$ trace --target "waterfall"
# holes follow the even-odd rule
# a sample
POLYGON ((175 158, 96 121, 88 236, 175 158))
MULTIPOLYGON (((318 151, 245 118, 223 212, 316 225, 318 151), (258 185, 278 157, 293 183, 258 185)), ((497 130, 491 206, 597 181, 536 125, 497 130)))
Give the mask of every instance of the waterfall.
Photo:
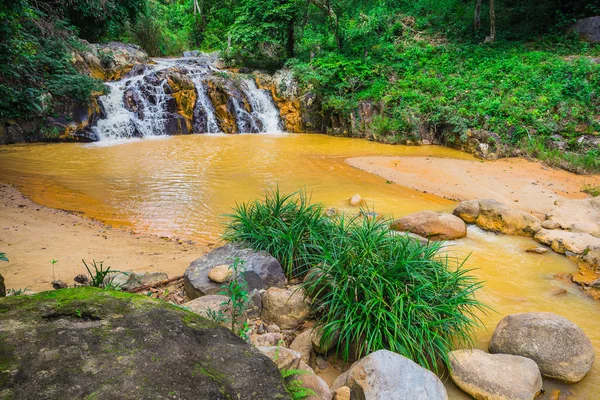
POLYGON ((278 110, 271 97, 270 92, 259 89, 253 80, 244 75, 238 78, 237 74, 233 74, 222 71, 209 64, 205 60, 185 58, 186 59, 155 59, 156 64, 132 70, 139 74, 135 76, 127 76, 119 81, 107 83, 110 93, 98 99, 104 108, 105 118, 100 120, 93 129, 100 141, 137 137, 147 137, 186 133, 223 133, 223 119, 228 115, 235 120, 236 130, 241 133, 278 133, 283 130, 278 110), (179 114, 178 105, 172 89, 167 82, 168 74, 175 72, 183 75, 192 82, 196 93, 196 99, 193 105, 193 116, 185 117, 179 114), (210 80, 213 90, 217 84, 226 100, 225 105, 222 98, 215 100, 214 93, 209 94, 208 84, 210 80), (191 117, 192 132, 188 132, 191 117), (218 104, 221 111, 215 110, 218 104), (214 101, 221 102, 213 105, 214 101))
POLYGON ((275 106, 270 95, 267 91, 258 88, 252 79, 245 79, 244 83, 246 87, 245 93, 253 111, 252 114, 262 122, 262 132, 271 133, 280 133, 282 126, 278 109, 275 106))

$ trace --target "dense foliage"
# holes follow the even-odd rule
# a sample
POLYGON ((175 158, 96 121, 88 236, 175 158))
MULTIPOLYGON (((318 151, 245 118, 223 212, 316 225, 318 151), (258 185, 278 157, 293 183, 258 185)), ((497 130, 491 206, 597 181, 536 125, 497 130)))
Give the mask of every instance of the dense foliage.
POLYGON ((472 332, 479 322, 476 312, 484 311, 485 307, 475 299, 474 294, 481 286, 459 262, 442 254, 443 243, 423 244, 407 236, 394 235, 388 228, 389 221, 360 216, 348 219, 344 217, 324 217, 322 205, 311 205, 304 193, 281 194, 276 189, 267 192, 265 198, 237 206, 230 218, 225 235, 226 240, 243 243, 255 249, 268 251, 282 263, 289 278, 302 277, 309 271, 303 285, 307 294, 313 298, 313 310, 323 332, 322 339, 326 343, 337 339, 337 349, 343 357, 366 355, 380 349, 387 349, 400 353, 433 370, 437 370, 439 361, 447 363, 448 352, 458 345, 471 345, 472 332))

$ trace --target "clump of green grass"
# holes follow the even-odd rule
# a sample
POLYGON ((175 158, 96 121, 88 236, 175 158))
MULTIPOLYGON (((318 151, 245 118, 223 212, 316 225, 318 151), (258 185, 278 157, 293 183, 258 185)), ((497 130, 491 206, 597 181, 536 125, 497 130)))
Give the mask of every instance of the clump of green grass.
POLYGON ((319 325, 323 332, 322 340, 329 343, 339 333, 338 350, 346 360, 351 354, 360 357, 381 349, 387 349, 403 355, 425 367, 437 371, 439 359, 448 364, 448 353, 456 345, 472 345, 472 336, 480 321, 477 314, 487 308, 473 296, 483 284, 471 276, 463 263, 442 254, 443 244, 439 242, 421 243, 407 236, 392 236, 388 229, 388 221, 356 217, 348 219, 341 217, 334 226, 320 260, 304 283, 305 290, 313 297, 319 325))
POLYGON ((283 195, 276 189, 268 191, 264 199, 237 206, 230 218, 225 235, 226 240, 245 243, 254 249, 267 251, 280 261, 290 278, 310 270, 303 285, 306 294, 312 298, 313 311, 323 332, 322 341, 329 344, 336 339, 337 350, 346 360, 352 355, 359 357, 381 349, 387 349, 401 354, 430 369, 437 371, 439 361, 448 364, 448 354, 456 345, 471 346, 474 330, 480 323, 477 313, 486 311, 486 306, 475 298, 475 293, 483 284, 472 277, 461 261, 444 255, 442 242, 432 242, 423 244, 407 236, 393 236, 389 230, 389 221, 361 216, 329 218, 323 217, 323 206, 311 204, 303 192, 283 195))
POLYGON ((310 267, 314 256, 320 254, 321 246, 314 241, 316 237, 322 237, 323 231, 327 229, 328 220, 323 214, 324 210, 322 204, 311 204, 309 195, 302 191, 283 195, 277 188, 267 190, 263 199, 237 205, 231 214, 227 215, 230 219, 223 236, 225 241, 243 243, 257 250, 263 250, 268 252, 280 262, 288 278, 302 276, 310 267))

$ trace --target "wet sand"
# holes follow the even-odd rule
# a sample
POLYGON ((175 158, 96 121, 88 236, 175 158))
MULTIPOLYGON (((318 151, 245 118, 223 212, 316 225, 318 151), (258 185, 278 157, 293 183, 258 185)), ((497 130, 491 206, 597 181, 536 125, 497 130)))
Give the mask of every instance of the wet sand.
POLYGON ((413 189, 458 201, 483 198, 491 198, 533 213, 543 219, 543 215, 552 209, 555 201, 566 198, 573 199, 590 197, 582 191, 585 187, 600 187, 600 175, 578 175, 562 170, 549 168, 540 163, 518 158, 504 159, 496 161, 478 161, 428 157, 355 157, 346 160, 351 166, 380 176, 390 181, 413 189))
POLYGON ((51 283, 54 277, 72 285, 74 276, 86 272, 81 260, 85 259, 89 264, 92 260, 104 261, 104 265, 116 270, 151 271, 165 271, 171 277, 182 275, 190 262, 202 255, 208 249, 192 242, 133 233, 129 230, 112 228, 101 223, 69 212, 49 208, 35 204, 12 186, 0 184, 0 252, 5 252, 11 262, 0 262, 0 273, 4 276, 7 289, 28 288, 33 291, 40 291, 52 289, 51 283), (53 259, 58 260, 53 269, 51 263, 53 259))

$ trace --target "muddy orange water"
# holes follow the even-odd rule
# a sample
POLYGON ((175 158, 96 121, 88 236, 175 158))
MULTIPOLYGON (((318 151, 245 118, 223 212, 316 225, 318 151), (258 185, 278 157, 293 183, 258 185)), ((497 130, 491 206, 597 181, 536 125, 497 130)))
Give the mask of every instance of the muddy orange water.
MULTIPOLYGON (((5 146, 0 149, 0 180, 14 184, 35 201, 47 206, 83 212, 87 215, 113 224, 130 226, 139 231, 191 239, 203 242, 216 242, 222 229, 223 214, 237 203, 258 197, 266 186, 279 184, 283 192, 305 187, 314 200, 351 212, 357 212, 347 207, 347 198, 356 193, 360 193, 374 210, 382 214, 398 216, 425 209, 450 211, 454 202, 389 183, 384 179, 350 167, 344 160, 349 157, 366 156, 431 156, 472 159, 469 155, 441 147, 409 147, 384 145, 356 139, 337 138, 320 135, 239 135, 225 136, 191 135, 152 140, 133 141, 111 146, 72 144, 5 146)), ((486 284, 478 297, 496 310, 483 318, 485 325, 477 334, 477 346, 485 350, 495 326, 502 317, 511 313, 531 311, 551 311, 568 318, 580 326, 591 339, 596 349, 600 349, 599 304, 583 296, 578 288, 552 280, 552 274, 558 272, 576 272, 576 266, 564 257, 552 253, 541 255, 526 253, 525 249, 536 244, 531 239, 493 235, 471 227, 467 238, 453 243, 449 251, 462 257, 470 255, 467 263, 486 284), (566 288, 567 294, 557 297, 552 294, 558 288, 566 288)), ((544 381, 548 395, 557 388, 574 399, 600 399, 600 369, 598 360, 583 382, 570 386, 544 381)), ((468 398, 447 380, 450 399, 468 398)))

